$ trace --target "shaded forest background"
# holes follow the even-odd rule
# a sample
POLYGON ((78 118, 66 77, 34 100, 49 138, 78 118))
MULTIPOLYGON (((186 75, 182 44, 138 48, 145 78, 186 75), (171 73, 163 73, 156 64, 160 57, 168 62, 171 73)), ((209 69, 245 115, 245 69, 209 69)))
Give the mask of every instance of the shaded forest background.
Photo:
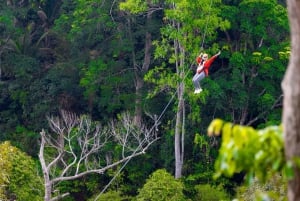
MULTIPOLYGON (((186 199, 197 200, 197 193, 201 192, 199 185, 203 185, 222 186, 230 198, 236 195, 236 187, 242 185, 243 173, 236 175, 232 179, 224 178, 213 180, 214 164, 220 144, 220 137, 207 137, 207 128, 212 119, 219 118, 235 123, 260 128, 270 125, 279 125, 281 121, 282 107, 282 93, 280 84, 287 66, 290 50, 289 29, 285 2, 274 0, 225 0, 179 1, 174 3, 167 1, 149 1, 136 7, 130 0, 120 8, 121 1, 42 0, 38 1, 24 0, 9 0, 0 2, 0 142, 8 141, 22 153, 29 155, 33 160, 32 168, 40 169, 38 158, 40 143, 40 130, 45 129, 50 131, 47 116, 60 116, 60 111, 68 111, 80 115, 89 115, 93 121, 104 124, 118 118, 124 112, 128 112, 134 117, 136 126, 143 124, 152 126, 153 120, 163 114, 157 129, 160 140, 153 144, 146 154, 132 159, 110 187, 108 191, 117 192, 126 198, 145 195, 140 190, 151 174, 160 168, 175 176, 175 167, 174 138, 178 124, 176 114, 179 109, 180 98, 184 98, 184 157, 182 169, 182 181, 186 199), (196 66, 195 60, 202 48, 211 56, 219 50, 222 52, 211 68, 210 76, 202 82, 204 91, 199 95, 195 95, 191 80, 196 66), (173 95, 179 94, 179 83, 184 83, 184 90, 181 97, 173 95), (180 54, 176 55, 176 40, 181 44, 180 54), (177 68, 177 61, 183 58, 184 62, 177 68), (173 30, 174 21, 181 25, 173 30)), ((103 174, 93 174, 74 181, 61 182, 58 186, 61 192, 68 191, 72 194, 64 200, 87 200, 101 191, 117 172, 118 167, 103 174)), ((16 196, 12 187, 5 194, 10 198, 16 196)), ((108 147, 109 152, 118 151, 108 147)))

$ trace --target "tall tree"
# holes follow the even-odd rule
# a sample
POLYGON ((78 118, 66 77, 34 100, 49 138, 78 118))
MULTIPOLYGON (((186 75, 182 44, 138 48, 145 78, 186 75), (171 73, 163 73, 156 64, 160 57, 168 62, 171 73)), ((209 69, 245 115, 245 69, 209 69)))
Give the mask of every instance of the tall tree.
MULTIPOLYGON (((165 27, 161 30, 162 36, 161 42, 157 43, 156 57, 169 58, 169 62, 161 65, 167 67, 162 75, 164 76, 156 75, 161 79, 156 83, 162 83, 162 85, 174 87, 177 95, 176 105, 176 119, 174 133, 175 168, 175 178, 180 178, 182 175, 185 151, 184 153, 187 114, 186 113, 187 101, 185 96, 192 93, 186 92, 189 81, 185 78, 189 75, 189 69, 199 51, 200 51, 201 41, 205 41, 209 45, 209 41, 215 37, 214 32, 215 29, 224 27, 224 22, 217 16, 220 10, 217 7, 217 2, 213 1, 181 1, 169 2, 168 0, 168 5, 165 9, 165 14, 164 18, 166 23, 165 27), (199 16, 199 10, 201 14, 199 16)), ((158 67, 154 72, 160 71, 158 67)), ((216 48, 212 51, 217 51, 216 48)), ((195 98, 191 98, 192 101, 195 98)))
MULTIPOLYGON (((1 82, 0 91, 1 95, 0 102, 0 113, 2 117, 0 121, 1 139, 10 140, 15 146, 17 142, 19 147, 26 147, 27 151, 31 153, 36 146, 36 134, 30 135, 24 131, 21 137, 19 132, 15 132, 18 128, 23 127, 30 130, 40 130, 39 126, 45 125, 45 113, 56 110, 61 105, 59 96, 67 90, 55 86, 60 86, 67 79, 61 79, 55 84, 50 77, 53 69, 59 68, 57 64, 65 61, 68 50, 62 38, 50 29, 56 16, 57 17, 61 1, 21 1, 4 1, 0 3, 1 11, 0 23, 2 27, 0 33, 1 43, 0 47, 1 61, 0 66, 1 70, 1 82), (19 138, 22 137, 32 140, 29 144, 19 138), (48 12, 43 12, 42 8, 48 12)), ((53 78, 57 78, 60 74, 56 74, 53 78)), ((76 89, 74 85, 69 88, 76 89)), ((75 76, 69 76, 76 80, 75 76)), ((64 84, 64 87, 68 85, 64 84)))
POLYGON ((284 107, 282 119, 283 123, 285 140, 285 154, 288 160, 289 160, 293 163, 294 171, 294 177, 289 181, 288 186, 288 197, 289 201, 295 201, 300 200, 300 175, 299 162, 300 152, 299 148, 300 144, 300 123, 300 114, 299 110, 300 96, 300 58, 299 54, 300 50, 300 17, 299 13, 300 7, 300 1, 296 0, 288 0, 287 3, 291 33, 291 54, 288 67, 282 83, 282 86, 284 94, 284 107))
MULTIPOLYGON (((100 3, 96 1, 79 1, 73 4, 73 10, 65 9, 64 13, 57 22, 57 27, 63 31, 68 27, 68 34, 75 48, 83 50, 75 54, 81 57, 83 51, 87 57, 82 58, 81 74, 82 78, 80 84, 84 87, 89 106, 89 111, 95 115, 99 115, 101 110, 101 115, 96 118, 109 118, 108 116, 113 115, 125 109, 135 113, 135 121, 138 126, 142 120, 143 80, 143 76, 148 70, 151 60, 152 35, 155 29, 152 22, 152 17, 153 13, 149 13, 145 16, 137 15, 132 15, 120 10, 118 6, 118 1, 107 1, 100 3)), ((70 3, 66 1, 64 6, 68 8, 70 3)))
MULTIPOLYGON (((135 72, 135 92, 136 96, 135 101, 135 123, 137 126, 141 126, 142 118, 142 104, 143 96, 142 92, 144 85, 144 81, 143 76, 147 73, 150 66, 151 60, 152 35, 151 32, 150 33, 149 28, 151 24, 152 13, 148 12, 146 16, 146 23, 145 27, 146 29, 144 43, 144 55, 143 62, 141 66, 137 64, 135 60, 135 56, 133 57, 133 65, 135 72)), ((135 55, 134 52, 135 50, 136 52, 135 47, 133 50, 133 55, 135 55)), ((150 2, 150 0, 147 1, 150 2)))
MULTIPOLYGON (((148 71, 151 63, 153 63, 152 58, 152 41, 155 34, 155 28, 159 28, 160 23, 157 23, 155 19, 157 12, 162 10, 162 8, 154 5, 145 12, 142 5, 140 8, 135 6, 140 5, 135 2, 128 1, 120 3, 120 9, 128 12, 127 20, 131 22, 141 20, 145 21, 142 26, 144 31, 134 31, 132 26, 136 24, 132 24, 129 26, 129 35, 133 46, 132 51, 132 63, 134 71, 135 79, 135 114, 135 122, 138 127, 142 120, 143 110, 142 105, 144 86, 144 76, 148 71), (142 36, 137 35, 140 32, 144 34, 144 35, 142 40, 138 39, 142 36), (144 17, 140 18, 140 12, 144 12, 144 17), (143 50, 139 47, 143 44, 143 50), (143 52, 142 56, 139 52, 143 52)), ((152 5, 151 0, 148 0, 142 4, 152 5)))
POLYGON ((161 2, 153 1, 144 2, 128 0, 127 5, 134 12, 140 12, 145 11, 150 12, 161 7, 164 9, 164 14, 163 19, 165 24, 161 31, 161 39, 154 41, 156 48, 155 59, 162 59, 163 63, 158 67, 150 71, 146 77, 147 80, 157 84, 152 94, 158 93, 163 89, 174 88, 177 96, 176 101, 176 116, 174 132, 175 170, 175 177, 179 179, 182 175, 182 171, 184 158, 184 146, 186 127, 186 102, 185 93, 187 80, 185 80, 189 72, 188 68, 199 52, 200 48, 201 42, 208 38, 207 45, 209 40, 210 39, 214 38, 214 30, 217 28, 224 28, 225 23, 219 18, 217 16, 220 11, 216 6, 217 1, 191 1, 187 0, 183 1, 165 1, 163 5, 161 2), (205 39, 205 33, 207 36, 205 39), (163 61, 168 60, 168 62, 163 61))

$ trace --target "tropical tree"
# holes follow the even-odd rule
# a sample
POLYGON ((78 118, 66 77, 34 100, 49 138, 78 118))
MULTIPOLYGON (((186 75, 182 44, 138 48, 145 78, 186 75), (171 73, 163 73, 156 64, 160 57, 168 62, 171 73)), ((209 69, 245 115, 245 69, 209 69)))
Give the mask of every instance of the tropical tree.
MULTIPOLYGON (((68 52, 65 41, 52 31, 50 30, 54 19, 58 14, 58 9, 60 6, 60 1, 56 1, 52 3, 49 1, 36 2, 24 1, 7 1, 6 5, 1 2, 2 13, 0 22, 3 29, 1 29, 1 87, 1 107, 0 112, 2 117, 1 120, 2 139, 10 140, 14 144, 16 134, 15 129, 17 125, 26 129, 38 131, 46 124, 45 117, 45 113, 56 111, 60 107, 64 107, 61 100, 62 94, 69 90, 63 88, 68 86, 73 89, 69 92, 76 91, 76 87, 69 85, 74 79, 77 86, 78 81, 76 80, 77 76, 72 75, 66 76, 65 70, 62 74, 57 73, 53 76, 53 71, 62 72, 63 67, 68 66, 68 71, 70 71, 70 65, 59 65, 65 61, 68 52), (72 78, 72 81, 68 82, 68 78, 72 78), (43 13, 42 8, 48 11, 43 13)), ((30 145, 27 146, 28 152, 33 153, 30 149, 30 145)), ((71 98, 67 101, 71 104, 71 98)))
POLYGON ((42 181, 38 174, 38 169, 36 164, 34 160, 29 156, 25 153, 21 151, 17 148, 11 145, 10 142, 7 141, 0 144, 0 164, 1 168, 0 181, 0 200, 21 200, 28 201, 32 200, 41 201, 43 200, 43 188, 42 181))
MULTIPOLYGON (((222 141, 218 156, 215 162, 215 173, 214 178, 218 178, 223 175, 229 177, 233 177, 234 174, 245 173, 246 183, 252 185, 253 183, 272 184, 280 174, 282 178, 281 180, 284 181, 291 176, 291 170, 290 166, 286 161, 284 154, 284 138, 281 126, 270 126, 264 129, 256 130, 253 127, 237 125, 231 123, 225 122, 219 119, 215 119, 210 125, 208 129, 208 135, 221 135, 222 141)), ((269 187, 269 192, 265 195, 276 200, 280 197, 285 197, 279 193, 277 194, 271 191, 269 187)), ((284 183, 276 188, 284 189, 284 183)))
POLYGON ((81 65, 77 65, 81 71, 81 78, 80 85, 85 89, 84 94, 88 103, 88 111, 96 118, 109 118, 124 110, 129 110, 135 113, 135 121, 138 126, 142 120, 143 92, 143 75, 148 70, 151 59, 151 36, 155 29, 150 14, 145 18, 142 16, 134 16, 120 10, 117 1, 111 2, 107 1, 100 3, 96 1, 80 1, 73 3, 69 1, 65 1, 62 7, 63 13, 59 19, 55 21, 56 25, 56 30, 65 35, 72 43, 75 57, 81 58, 81 65), (67 35, 65 31, 68 30, 67 35))
POLYGON ((233 3, 225 1, 222 6, 222 11, 221 16, 231 22, 231 28, 224 31, 225 35, 219 38, 219 42, 223 44, 222 58, 225 64, 221 69, 212 75, 214 82, 209 80, 212 95, 208 97, 207 103, 203 112, 207 115, 213 111, 212 115, 215 117, 221 117, 229 121, 245 125, 260 126, 276 124, 280 123, 281 110, 282 106, 282 93, 280 89, 280 83, 288 62, 289 48, 289 38, 288 40, 289 29, 286 8, 276 1, 251 1, 246 0, 233 3), (225 107, 223 101, 227 103, 225 107))
POLYGON ((186 82, 185 78, 189 75, 189 69, 200 49, 201 40, 207 39, 206 43, 214 37, 214 30, 218 28, 224 29, 229 24, 224 23, 217 15, 221 11, 217 8, 216 1, 207 2, 199 1, 165 1, 165 4, 160 4, 160 2, 145 3, 138 1, 127 1, 128 7, 131 7, 134 12, 138 12, 145 11, 150 12, 163 6, 164 12, 164 18, 165 26, 161 28, 161 39, 154 42, 156 48, 155 53, 155 59, 161 59, 162 63, 154 69, 149 72, 146 77, 147 81, 152 82, 156 84, 154 91, 151 95, 157 94, 163 90, 161 89, 174 89, 177 96, 176 99, 176 116, 174 132, 175 166, 175 177, 179 179, 182 175, 182 170, 184 158, 184 146, 186 127, 186 97, 185 99, 186 82))
MULTIPOLYGON (((221 17, 230 21, 231 27, 219 35, 218 40, 222 47, 221 62, 217 64, 218 68, 212 68, 211 79, 207 78, 203 84, 209 88, 209 95, 204 103, 201 103, 202 108, 201 113, 202 120, 200 128, 202 133, 206 132, 207 125, 215 118, 221 118, 239 124, 250 125, 256 128, 263 128, 269 125, 280 124, 283 96, 280 87, 280 83, 288 62, 290 51, 288 36, 288 28, 286 8, 280 3, 273 1, 223 1, 221 17), (276 27, 282 27, 273 31, 278 31, 275 37, 270 30, 274 27, 268 27, 271 22, 276 27), (259 30, 261 34, 257 35, 252 29, 259 30), (261 14, 255 14, 259 9, 261 14), (260 37, 263 38, 261 41, 256 39, 260 37), (265 16, 262 20, 261 15, 265 16), (243 14, 243 18, 239 17, 243 14)), ((212 165, 218 154, 216 150, 219 146, 219 137, 210 137, 207 141, 211 155, 209 157, 212 165)), ((198 151, 193 164, 198 164, 202 162, 200 152, 198 151)), ((241 176, 236 176, 229 182, 234 185, 233 181, 239 182, 241 176)))
POLYGON ((231 175, 236 171, 247 170, 250 174, 255 172, 258 177, 262 179, 269 175, 264 170, 272 171, 280 170, 288 165, 287 170, 291 164, 293 168, 292 179, 289 180, 288 185, 288 200, 297 200, 300 198, 299 189, 299 154, 296 147, 300 144, 295 138, 299 136, 298 132, 299 117, 295 111, 298 107, 298 103, 300 98, 297 94, 300 94, 299 89, 298 76, 295 76, 299 71, 300 60, 298 54, 299 48, 298 44, 300 40, 298 32, 299 30, 300 18, 295 15, 300 6, 295 6, 297 2, 291 1, 288 2, 288 8, 291 31, 291 38, 292 50, 288 67, 282 85, 284 93, 284 108, 282 117, 283 123, 283 132, 275 128, 268 128, 263 131, 256 132, 252 129, 246 128, 242 129, 236 126, 232 129, 232 125, 226 125, 223 127, 221 123, 217 120, 210 125, 209 130, 209 134, 214 132, 219 133, 223 129, 223 150, 221 147, 221 153, 229 149, 232 154, 224 153, 220 155, 217 165, 219 171, 231 175), (244 162, 245 160, 245 156, 249 156, 255 159, 245 166, 245 162, 239 164, 240 156, 242 156, 244 162), (284 135, 284 139, 286 162, 283 156, 283 133, 284 135), (245 146, 252 144, 250 149, 251 150, 246 151, 245 146), (246 141, 238 139, 243 136, 246 137, 246 141), (232 140, 238 140, 238 143, 230 142, 232 140), (254 148, 252 147, 255 144, 260 147, 254 148), (239 153, 238 149, 242 148, 243 151, 239 153), (265 150, 267 142, 270 145, 265 150), (234 145, 229 147, 228 144, 234 145), (259 136, 259 140, 256 136, 259 136))
POLYGON ((137 201, 151 200, 156 201, 164 201, 168 200, 175 201, 181 201, 186 200, 184 195, 183 193, 183 189, 184 187, 180 180, 175 180, 170 173, 169 173, 164 169, 159 169, 154 172, 147 180, 145 184, 142 189, 139 190, 139 193, 137 197, 137 201))

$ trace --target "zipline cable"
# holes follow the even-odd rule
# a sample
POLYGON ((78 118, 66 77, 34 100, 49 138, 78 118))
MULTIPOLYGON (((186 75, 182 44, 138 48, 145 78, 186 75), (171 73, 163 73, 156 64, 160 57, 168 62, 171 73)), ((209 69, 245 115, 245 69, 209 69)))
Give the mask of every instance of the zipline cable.
MULTIPOLYGON (((94 200, 94 201, 98 201, 97 200, 107 189, 116 178, 126 166, 128 163, 133 157, 131 157, 127 160, 126 160, 119 170, 118 170, 114 176, 110 181, 103 189, 99 194, 94 200)), ((175 92, 173 94, 166 106, 164 108, 160 115, 157 119, 156 121, 158 121, 162 118, 167 109, 175 97, 178 91, 178 87, 175 92)), ((145 138, 135 150, 132 154, 133 156, 136 153, 146 140, 145 138)), ((149 131, 150 132, 154 131, 153 130, 156 126, 156 122, 155 123, 151 128, 149 131)), ((182 81, 184 81, 188 74, 188 71, 183 78, 182 81)), ((190 65, 192 66, 194 63, 194 62, 190 65)), ((191 67, 187 70, 189 71, 191 68, 191 67)))
MULTIPOLYGON (((116 178, 118 176, 128 163, 133 157, 130 157, 129 159, 124 162, 124 163, 114 176, 110 181, 99 194, 95 199, 94 201, 98 201, 97 200, 107 189, 116 178)), ((173 94, 171 98, 167 104, 164 108, 160 115, 156 121, 159 121, 163 116, 169 106, 173 100, 176 94, 177 94, 178 88, 173 94)), ((135 150, 132 154, 133 155, 140 149, 146 140, 146 137, 135 150)), ((156 125, 154 124, 151 128, 149 132, 152 132, 156 125)), ((184 80, 186 76, 185 76, 183 80, 184 80)))
MULTIPOLYGON (((121 167, 116 173, 112 179, 110 181, 103 189, 99 194, 94 200, 94 201, 98 201, 97 200, 107 189, 116 178, 126 166, 128 163, 133 157, 128 158, 121 167)), ((178 87, 175 92, 173 94, 166 106, 164 108, 160 115, 157 119, 156 121, 159 121, 163 116, 169 106, 175 97, 176 93, 177 95, 178 87)), ((132 154, 133 155, 138 151, 145 141, 147 139, 145 138, 135 150, 132 154)), ((149 131, 150 133, 156 126, 156 122, 151 128, 149 131)), ((188 74, 189 73, 186 73, 182 81, 184 81, 188 74)), ((193 65, 192 63, 191 66, 193 65)), ((189 67, 189 69, 188 72, 190 69, 189 67)))

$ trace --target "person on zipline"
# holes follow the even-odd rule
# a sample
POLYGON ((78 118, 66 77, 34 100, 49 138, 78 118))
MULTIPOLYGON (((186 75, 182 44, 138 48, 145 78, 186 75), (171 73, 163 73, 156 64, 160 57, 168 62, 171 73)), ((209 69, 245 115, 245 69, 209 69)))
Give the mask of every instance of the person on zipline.
POLYGON ((196 72, 196 74, 194 75, 192 80, 194 85, 195 89, 194 93, 200 93, 202 90, 200 86, 200 81, 206 77, 207 75, 208 77, 209 69, 216 58, 220 55, 221 51, 219 51, 219 52, 210 58, 208 60, 208 54, 204 53, 205 54, 201 53, 200 54, 196 59, 196 61, 198 65, 196 72))

